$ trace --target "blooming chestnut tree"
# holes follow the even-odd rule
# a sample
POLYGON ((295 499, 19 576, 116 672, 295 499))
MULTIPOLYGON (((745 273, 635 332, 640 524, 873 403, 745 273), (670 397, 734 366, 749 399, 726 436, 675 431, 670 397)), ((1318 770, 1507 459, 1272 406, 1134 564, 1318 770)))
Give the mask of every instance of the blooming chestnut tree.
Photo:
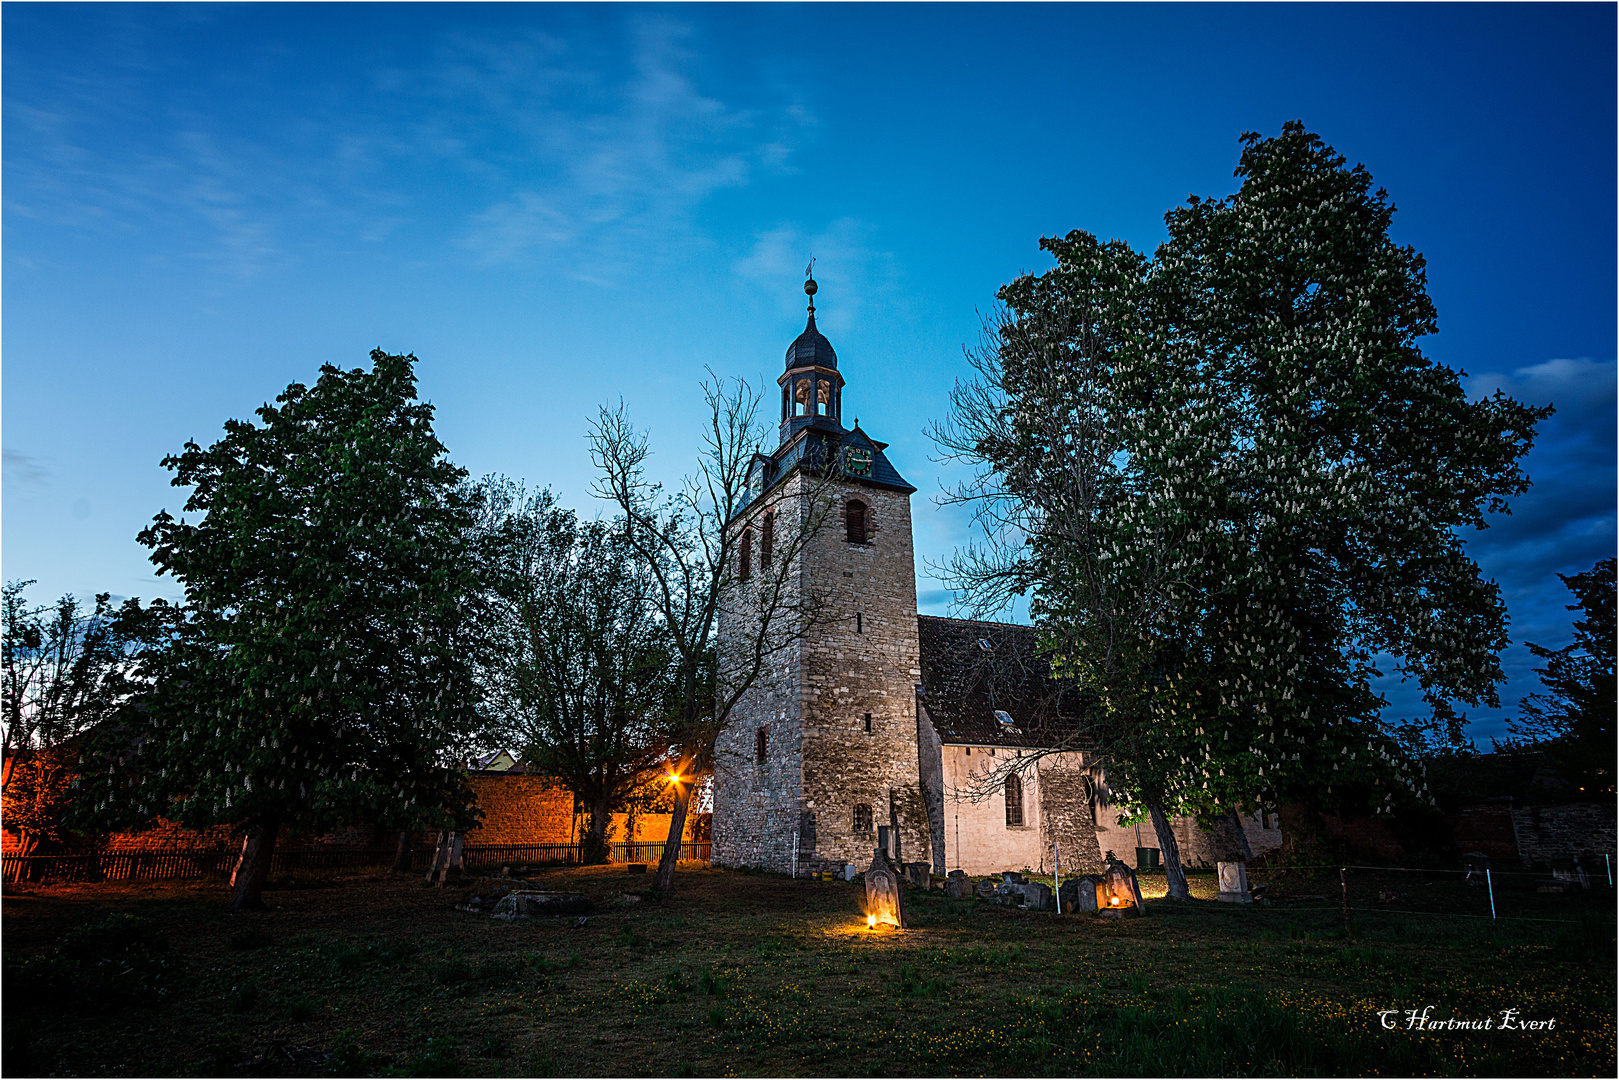
POLYGON ((1207 822, 1295 797, 1390 811, 1399 795, 1426 797, 1421 769, 1402 752, 1399 734, 1461 740, 1457 703, 1496 705, 1506 621, 1497 588, 1465 553, 1462 536, 1529 486, 1518 465, 1547 409, 1530 408, 1501 395, 1469 402, 1457 372, 1427 360, 1416 342, 1437 328, 1421 255, 1389 238, 1393 205, 1362 166, 1353 166, 1294 121, 1277 138, 1244 135, 1237 193, 1220 200, 1191 199, 1165 216, 1170 236, 1151 258, 1080 232, 1041 241, 1058 266, 1003 287, 1001 315, 975 359, 980 377, 956 390, 952 423, 936 433, 947 448, 979 468, 955 497, 975 505, 989 540, 956 557, 955 578, 980 612, 1026 594, 1057 674, 1091 693, 1096 710, 1081 740, 1101 755, 1114 802, 1129 819, 1154 821, 1174 895, 1186 895, 1169 816, 1192 813, 1207 822), (1428 712, 1400 728, 1384 723, 1372 684, 1378 657, 1420 686, 1428 712))
POLYGON ((415 399, 414 357, 378 352, 369 371, 325 366, 313 387, 296 384, 257 411, 260 422, 230 420, 222 439, 206 449, 193 442, 163 462, 191 493, 180 519, 162 511, 140 536, 158 568, 184 583, 183 605, 153 605, 140 667, 150 691, 103 734, 81 780, 80 808, 108 823, 160 815, 196 828, 230 823, 247 834, 232 906, 255 907, 281 825, 308 830, 354 821, 380 822, 401 828, 453 821, 472 804, 455 757, 477 722, 471 664, 476 653, 467 598, 477 594, 468 546, 473 517, 463 471, 448 461, 432 430, 432 407, 415 399))

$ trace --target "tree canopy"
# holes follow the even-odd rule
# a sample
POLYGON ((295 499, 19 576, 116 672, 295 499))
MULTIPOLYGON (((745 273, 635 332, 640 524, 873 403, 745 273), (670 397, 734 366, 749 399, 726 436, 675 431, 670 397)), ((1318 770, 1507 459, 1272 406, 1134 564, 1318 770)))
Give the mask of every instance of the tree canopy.
POLYGON ((1567 608, 1583 615, 1574 622, 1574 641, 1557 651, 1529 642, 1528 647, 1546 666, 1537 670, 1546 689, 1521 700, 1519 718, 1508 721, 1511 749, 1536 749, 1547 753, 1562 776, 1587 796, 1614 793, 1616 690, 1615 558, 1600 559, 1590 570, 1574 575, 1557 575, 1577 600, 1567 608))
POLYGON ((158 643, 141 658, 150 691, 103 743, 103 755, 85 778, 87 808, 105 818, 160 815, 193 826, 238 825, 251 836, 255 860, 238 882, 237 905, 254 905, 279 825, 311 830, 357 820, 417 826, 456 818, 471 802, 455 756, 476 722, 468 600, 478 593, 466 543, 473 517, 461 469, 451 464, 432 430, 433 407, 416 399, 415 358, 378 352, 370 370, 324 366, 314 386, 295 384, 257 411, 259 422, 228 420, 223 439, 206 448, 191 442, 163 463, 190 492, 181 518, 162 511, 140 536, 158 569, 185 585, 184 605, 166 611, 158 643))
POLYGON ((566 785, 589 811, 586 861, 605 861, 609 816, 642 788, 667 755, 672 647, 652 597, 653 579, 626 540, 623 520, 580 522, 574 512, 556 506, 549 490, 531 495, 509 481, 489 480, 482 485, 490 515, 487 624, 492 657, 479 669, 491 737, 518 747, 527 766, 566 785))
POLYGON ((1005 286, 972 382, 956 388, 952 423, 936 435, 979 472, 955 497, 976 506, 989 540, 957 557, 953 570, 963 593, 983 612, 1026 594, 1058 674, 1094 694, 1098 709, 1085 738, 1104 752, 1113 795, 1127 815, 1158 820, 1167 861, 1174 860, 1164 812, 1216 817, 1298 796, 1390 809, 1398 791, 1422 797, 1421 771, 1402 754, 1372 686, 1378 656, 1420 686, 1429 711, 1409 728, 1460 739, 1458 704, 1495 703, 1506 629, 1498 591, 1466 554, 1461 535, 1529 486, 1518 465, 1546 411, 1501 396, 1469 402, 1457 372, 1426 359, 1417 342, 1436 328, 1421 255, 1388 235, 1395 207, 1362 165, 1353 166, 1295 121, 1274 138, 1245 134, 1233 196, 1191 200, 1166 214, 1169 237, 1150 258, 1081 231, 1041 241, 1058 265, 1005 286))

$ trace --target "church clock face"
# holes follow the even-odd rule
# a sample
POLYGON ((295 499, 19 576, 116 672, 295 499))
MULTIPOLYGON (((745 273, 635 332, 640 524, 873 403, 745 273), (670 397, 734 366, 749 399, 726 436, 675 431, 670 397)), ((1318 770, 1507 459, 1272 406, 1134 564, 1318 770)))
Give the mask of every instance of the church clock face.
POLYGON ((871 450, 867 448, 851 448, 847 451, 846 460, 846 467, 849 475, 867 477, 871 475, 873 460, 873 455, 871 450))

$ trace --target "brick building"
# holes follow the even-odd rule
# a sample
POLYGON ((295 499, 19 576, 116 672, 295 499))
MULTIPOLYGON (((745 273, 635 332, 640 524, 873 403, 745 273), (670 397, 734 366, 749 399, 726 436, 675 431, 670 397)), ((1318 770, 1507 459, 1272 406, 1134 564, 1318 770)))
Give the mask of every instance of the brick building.
MULTIPOLYGON (((742 594, 768 580, 775 521, 811 520, 830 499, 830 523, 810 534, 789 568, 791 588, 824 612, 741 701, 715 744, 713 859, 717 865, 812 870, 869 862, 879 826, 890 826, 900 860, 977 873, 1051 865, 1054 849, 1066 868, 1095 869, 1108 849, 1133 864, 1137 848, 1156 849, 1156 840, 1118 826, 1082 750, 1036 755, 1035 750, 1083 744, 1026 627, 925 617, 918 614, 909 496, 915 491, 858 423, 842 426, 844 379, 831 343, 816 328, 812 301, 806 328, 786 352, 778 449, 754 461, 747 500, 728 526, 740 532, 742 594)), ((1192 821, 1174 822, 1187 864, 1212 862, 1210 840, 1192 821)), ((728 610, 719 632, 721 650, 746 648, 749 618, 728 610)), ((1255 854, 1281 843, 1274 819, 1244 821, 1255 854)))

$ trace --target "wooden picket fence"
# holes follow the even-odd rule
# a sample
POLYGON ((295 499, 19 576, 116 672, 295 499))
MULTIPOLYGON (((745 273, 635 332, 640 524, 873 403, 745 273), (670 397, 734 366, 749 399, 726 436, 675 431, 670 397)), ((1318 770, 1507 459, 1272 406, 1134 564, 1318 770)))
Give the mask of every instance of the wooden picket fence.
MULTIPOLYGON (((196 851, 178 849, 55 855, 5 855, 0 858, 0 883, 51 882, 134 880, 165 880, 230 875, 239 855, 239 848, 196 851)), ((299 870, 329 870, 392 866, 396 849, 390 848, 282 848, 272 856, 271 873, 299 870)), ((583 861, 580 844, 510 844, 506 845, 468 845, 462 850, 466 869, 488 869, 505 865, 578 865, 583 861)), ((662 856, 663 842, 618 843, 611 845, 611 862, 656 862, 662 856)), ((712 852, 710 843, 682 843, 679 859, 708 862, 712 852)), ((426 869, 433 857, 432 845, 412 850, 412 868, 426 869)))

